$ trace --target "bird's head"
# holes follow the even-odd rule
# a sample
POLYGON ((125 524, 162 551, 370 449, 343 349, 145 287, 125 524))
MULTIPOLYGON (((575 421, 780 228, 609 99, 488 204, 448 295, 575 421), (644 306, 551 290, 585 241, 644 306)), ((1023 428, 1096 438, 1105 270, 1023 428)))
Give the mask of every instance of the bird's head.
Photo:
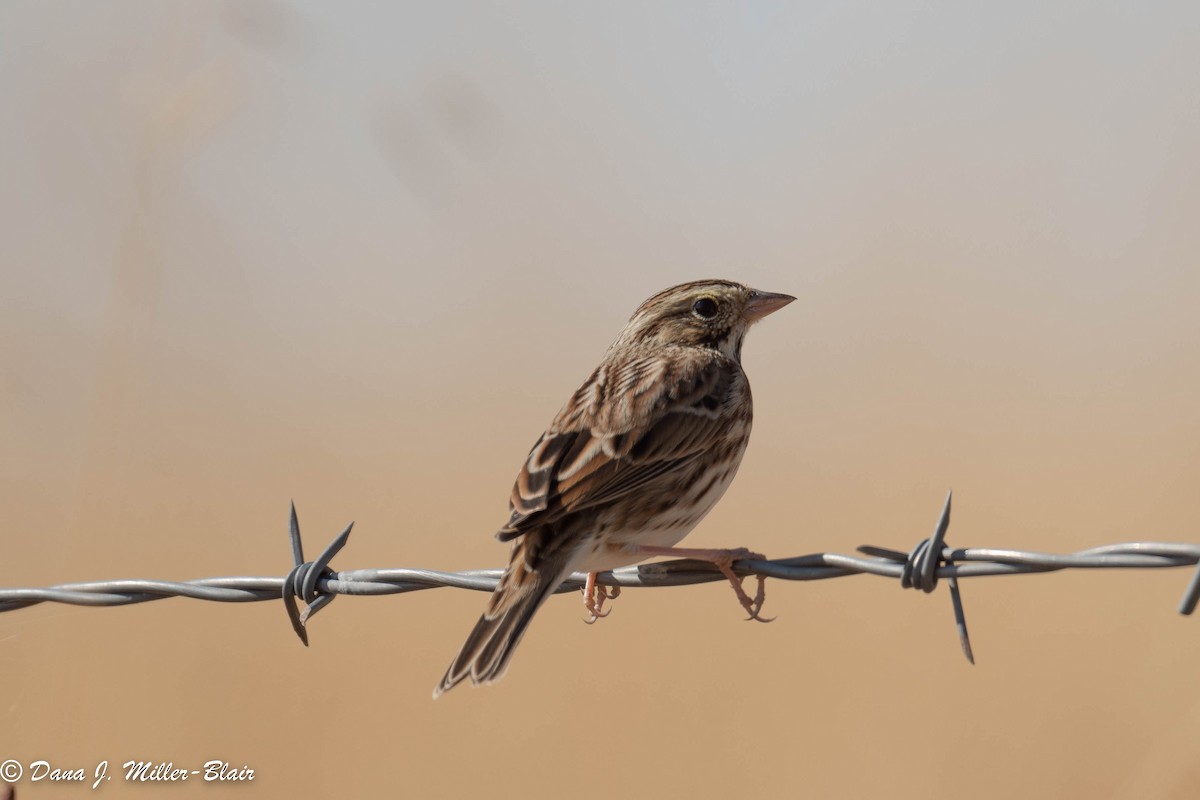
POLYGON ((613 348, 640 345, 679 346, 695 346, 712 348, 735 360, 740 360, 740 353, 745 334, 751 324, 794 300, 792 296, 755 290, 731 281, 713 279, 686 283, 662 291, 642 303, 614 344, 613 348))

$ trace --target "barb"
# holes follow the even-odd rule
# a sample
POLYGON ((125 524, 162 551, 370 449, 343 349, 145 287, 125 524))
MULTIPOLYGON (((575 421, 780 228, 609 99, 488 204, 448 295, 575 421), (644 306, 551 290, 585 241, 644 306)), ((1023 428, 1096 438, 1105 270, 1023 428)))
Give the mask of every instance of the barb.
MULTIPOLYGON (((952 490, 947 495, 944 506, 933 536, 922 541, 906 556, 870 546, 860 546, 860 552, 890 560, 902 562, 901 583, 902 588, 919 588, 926 593, 932 593, 936 587, 939 576, 937 570, 940 563, 953 564, 953 557, 945 555, 944 540, 949 526, 952 497, 952 490)), ((961 596, 956 577, 952 576, 947 579, 961 648, 969 663, 975 663, 965 619, 961 596)))
POLYGON ((293 555, 294 568, 284 580, 282 590, 284 605, 295 632, 305 646, 309 645, 306 627, 307 620, 335 599, 336 594, 317 588, 321 578, 328 579, 337 575, 328 566, 333 557, 342 549, 347 542, 354 523, 350 523, 330 544, 314 562, 304 562, 303 548, 294 501, 290 508, 289 531, 293 555), (303 612, 298 612, 297 596, 304 600, 306 607, 303 612))
MULTIPOLYGON (((932 535, 907 552, 866 545, 858 548, 862 556, 822 553, 779 559, 743 559, 734 563, 736 573, 794 581, 824 580, 862 574, 899 580, 901 586, 931 593, 942 578, 949 584, 956 626, 965 657, 974 664, 958 582, 959 578, 1056 572, 1069 569, 1153 569, 1197 567, 1178 607, 1179 613, 1190 616, 1200 602, 1200 544, 1142 541, 1105 545, 1063 555, 994 548, 950 548, 945 542, 950 520, 951 497, 949 493, 932 535)), ((221 602, 252 602, 282 599, 293 629, 307 647, 307 621, 339 595, 386 595, 446 587, 492 592, 504 571, 497 569, 451 572, 408 568, 335 571, 328 564, 347 542, 354 523, 349 524, 314 561, 305 562, 294 503, 288 521, 294 568, 284 577, 227 576, 182 582, 150 580, 116 580, 64 584, 42 588, 0 588, 0 613, 49 602, 88 606, 120 606, 178 597, 221 602), (301 612, 297 598, 307 605, 301 612)), ((714 564, 683 559, 622 568, 598 575, 597 582, 605 586, 653 588, 689 585, 726 580, 714 564)), ((574 573, 558 588, 557 593, 581 590, 587 574, 574 573)))

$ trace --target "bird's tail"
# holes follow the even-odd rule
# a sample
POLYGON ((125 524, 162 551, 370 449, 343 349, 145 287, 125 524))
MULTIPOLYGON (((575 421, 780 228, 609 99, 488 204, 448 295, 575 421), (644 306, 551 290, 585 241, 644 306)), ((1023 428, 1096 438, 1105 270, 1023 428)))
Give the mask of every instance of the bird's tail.
POLYGON ((571 572, 570 552, 548 552, 538 532, 532 532, 522 537, 514 546, 510 563, 489 601, 488 606, 433 693, 434 699, 469 677, 474 685, 490 683, 502 677, 515 650, 536 611, 571 572))

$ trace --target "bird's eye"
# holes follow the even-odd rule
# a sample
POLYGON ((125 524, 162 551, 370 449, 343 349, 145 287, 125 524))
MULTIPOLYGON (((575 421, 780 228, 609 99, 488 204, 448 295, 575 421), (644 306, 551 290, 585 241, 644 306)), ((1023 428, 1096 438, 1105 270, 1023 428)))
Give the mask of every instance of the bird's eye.
POLYGON ((717 313, 718 307, 716 301, 709 297, 702 297, 695 302, 693 306, 693 312, 704 319, 712 319, 717 313))

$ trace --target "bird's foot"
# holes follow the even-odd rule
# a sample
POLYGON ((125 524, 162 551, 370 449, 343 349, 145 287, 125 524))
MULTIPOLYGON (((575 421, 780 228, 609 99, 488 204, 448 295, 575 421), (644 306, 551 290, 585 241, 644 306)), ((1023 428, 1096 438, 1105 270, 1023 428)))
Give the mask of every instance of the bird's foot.
POLYGON ((743 585, 744 578, 737 575, 733 568, 734 562, 743 559, 765 560, 765 556, 751 551, 746 548, 722 549, 699 549, 649 546, 639 546, 638 551, 646 555, 667 555, 706 561, 714 564, 729 581, 740 603, 749 615, 746 621, 772 622, 775 618, 765 618, 760 615, 765 598, 765 576, 756 575, 757 583, 756 595, 753 599, 745 592, 743 585))
POLYGON ((610 587, 596 583, 597 573, 591 572, 587 575, 587 580, 583 589, 585 609, 589 612, 589 617, 584 621, 588 624, 594 624, 598 619, 606 617, 610 614, 611 610, 607 612, 603 611, 604 604, 607 600, 617 598, 620 593, 620 587, 616 586, 610 587))
POLYGON ((723 555, 715 558, 712 562, 730 582, 740 603, 749 615, 747 621, 753 620, 766 623, 774 621, 775 617, 767 618, 762 617, 760 613, 765 600, 765 576, 759 575, 754 576, 757 581, 755 597, 751 599, 745 591, 743 584, 744 578, 734 572, 732 566, 735 561, 743 559, 765 560, 765 555, 751 551, 746 548, 736 548, 723 551, 723 555))

